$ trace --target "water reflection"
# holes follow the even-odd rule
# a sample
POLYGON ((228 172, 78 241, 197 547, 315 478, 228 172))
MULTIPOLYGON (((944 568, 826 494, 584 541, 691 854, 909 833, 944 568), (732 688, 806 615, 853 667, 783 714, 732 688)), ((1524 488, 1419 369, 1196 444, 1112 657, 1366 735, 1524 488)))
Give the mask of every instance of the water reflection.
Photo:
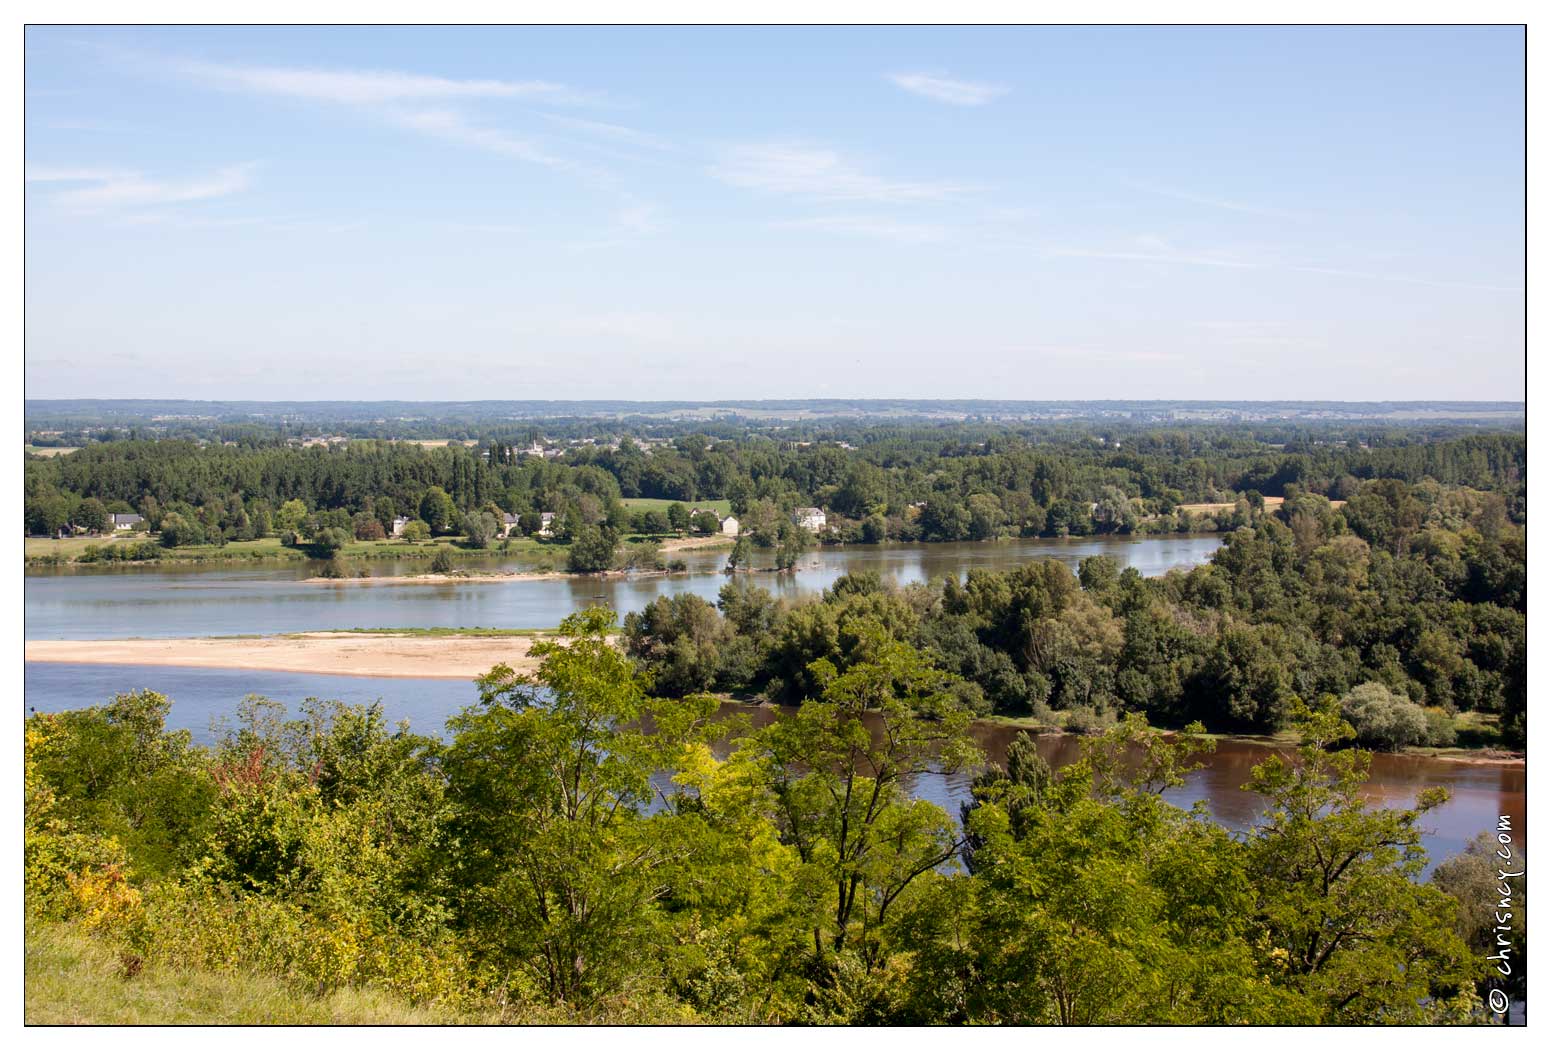
MULTIPOLYGON (((262 568, 158 567, 69 567, 29 572, 24 583, 27 639, 85 639, 259 634, 366 627, 552 627, 571 612, 605 602, 624 615, 661 596, 690 592, 712 601, 728 578, 718 572, 725 559, 725 549, 683 552, 688 574, 619 578, 578 578, 500 583, 396 586, 326 585, 301 583, 313 570, 306 566, 262 568)), ((1221 543, 1217 536, 1171 536, 1139 539, 1032 540, 1002 542, 831 547, 809 553, 795 574, 760 573, 739 577, 786 597, 818 593, 848 571, 873 570, 902 585, 965 572, 971 568, 1006 569, 1040 558, 1055 557, 1074 566, 1087 555, 1107 554, 1149 576, 1206 562, 1221 543)), ((376 576, 408 575, 426 572, 425 560, 384 560, 361 563, 376 576)), ((494 557, 467 563, 471 568, 522 568, 494 557)))

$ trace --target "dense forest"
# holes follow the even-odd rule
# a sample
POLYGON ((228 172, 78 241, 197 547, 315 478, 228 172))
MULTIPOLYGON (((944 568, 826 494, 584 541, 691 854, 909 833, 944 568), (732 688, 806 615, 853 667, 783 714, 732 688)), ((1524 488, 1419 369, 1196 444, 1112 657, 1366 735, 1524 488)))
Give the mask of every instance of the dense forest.
POLYGON ((1366 745, 1454 745, 1457 711, 1498 714, 1507 741, 1522 745, 1526 694, 1525 531, 1507 522, 1500 497, 1469 490, 1383 481, 1364 485, 1339 512, 1320 496, 1298 495, 1229 536, 1208 565, 1149 579, 1103 555, 1084 559, 1078 575, 1053 558, 1001 572, 972 569, 966 577, 898 588, 865 573, 843 577, 819 599, 783 603, 736 578, 722 589, 719 608, 692 594, 663 597, 625 620, 626 645, 648 671, 654 692, 673 697, 708 690, 758 694, 787 703, 812 694, 815 661, 843 669, 868 659, 877 636, 908 643, 962 680, 955 686, 970 711, 1050 719, 1058 710, 1069 729, 1101 726, 1126 713, 1143 713, 1153 724, 1177 727, 1199 720, 1215 731, 1267 733, 1285 728, 1300 698, 1339 697, 1366 745))
POLYGON ((296 719, 256 697, 210 749, 164 727, 169 702, 153 693, 120 696, 105 706, 30 718, 26 725, 25 865, 29 944, 56 944, 70 930, 114 955, 122 989, 180 974, 190 984, 230 974, 233 992, 280 980, 296 999, 371 989, 449 1020, 773 1023, 1418 1023, 1487 1021, 1481 998, 1493 920, 1466 905, 1492 867, 1486 848, 1463 855, 1423 883, 1419 823, 1441 798, 1429 790, 1410 809, 1368 810, 1360 797, 1366 762, 1332 704, 1288 706, 1305 744, 1296 760, 1269 758, 1250 781, 1267 806, 1253 830, 1239 837, 1160 798, 1212 744, 1191 730, 1170 740, 1130 719, 1091 741, 1081 761, 1052 773, 1025 737, 980 776, 962 822, 907 791, 912 778, 930 768, 980 767, 959 682, 920 650, 869 625, 858 629, 855 660, 810 662, 797 712, 758 729, 718 714, 712 697, 654 698, 640 669, 607 638, 614 616, 596 608, 569 618, 532 680, 499 666, 481 681, 481 702, 450 721, 444 741, 385 727, 379 710, 309 702, 296 719))
POLYGON ((432 448, 371 440, 303 448, 272 439, 216 444, 176 440, 103 442, 64 456, 26 460, 25 525, 31 535, 57 535, 61 528, 93 529, 114 511, 139 512, 158 532, 169 512, 191 543, 249 539, 300 524, 276 520, 286 504, 326 526, 347 528, 402 515, 427 519, 431 532, 457 532, 466 515, 486 510, 517 515, 553 512, 568 524, 630 529, 620 498, 646 497, 682 502, 727 498, 756 544, 776 544, 779 523, 794 506, 820 506, 832 516, 822 539, 842 541, 939 540, 1234 529, 1245 524, 1262 499, 1309 491, 1341 502, 1375 479, 1466 487, 1501 494, 1510 520, 1523 521, 1526 446, 1522 434, 1495 431, 1431 441, 1405 431, 1380 430, 1382 440, 1330 442, 1311 431, 1295 431, 1276 444, 1232 428, 1143 429, 1120 436, 1086 426, 1052 428, 1031 436, 1002 428, 870 426, 831 441, 794 441, 757 433, 726 440, 695 432, 646 446, 626 437, 613 444, 576 444, 555 457, 529 456, 507 443, 432 448))

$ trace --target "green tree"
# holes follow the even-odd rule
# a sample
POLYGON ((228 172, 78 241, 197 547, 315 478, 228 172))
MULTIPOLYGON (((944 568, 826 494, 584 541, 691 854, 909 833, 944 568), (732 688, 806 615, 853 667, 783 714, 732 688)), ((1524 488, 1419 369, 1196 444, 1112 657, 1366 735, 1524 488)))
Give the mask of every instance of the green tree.
POLYGON ((591 525, 583 525, 576 533, 568 551, 567 566, 569 571, 575 573, 601 572, 612 567, 617 546, 617 539, 610 530, 591 525))
POLYGON ((419 518, 427 523, 433 535, 445 535, 453 530, 457 512, 456 507, 448 493, 439 486, 433 485, 427 489, 421 500, 419 507, 419 518))
POLYGON ((664 933, 654 904, 670 890, 664 873, 691 860, 695 847, 677 830, 682 820, 670 811, 647 816, 656 771, 680 769, 715 707, 715 700, 652 702, 628 658, 607 641, 615 620, 611 611, 594 608, 565 618, 560 641, 538 641, 530 653, 541 662, 533 677, 519 676, 502 664, 480 680, 481 704, 450 721, 454 739, 444 759, 455 815, 452 822, 458 909, 480 951, 498 967, 524 970, 552 1002, 582 1002, 615 989, 625 976, 662 954, 664 933))
POLYGON ((1276 755, 1259 765, 1247 787, 1267 799, 1267 809, 1250 838, 1248 871, 1257 895, 1256 916, 1272 946, 1273 961, 1282 969, 1274 980, 1318 1005, 1321 1022, 1348 1024, 1432 1020, 1461 994, 1471 994, 1484 964, 1470 952, 1454 929, 1452 902, 1436 887, 1415 882, 1425 864, 1419 820, 1449 798, 1446 788, 1425 789, 1412 809, 1370 809, 1362 796, 1370 755, 1358 749, 1328 750, 1353 736, 1332 703, 1300 714, 1301 745, 1296 763, 1276 755))
POLYGON ((89 496, 78 503, 72 517, 75 525, 89 533, 102 533, 108 529, 110 520, 107 512, 101 501, 89 496))
POLYGON ((301 530, 303 522, 309 513, 306 504, 298 499, 291 499, 282 504, 274 517, 274 525, 277 530, 297 532, 301 530))
POLYGON ((885 963, 896 904, 916 880, 953 858, 959 844, 951 818, 933 803, 908 798, 908 783, 929 770, 952 770, 979 758, 967 731, 970 717, 951 690, 951 677, 931 667, 918 650, 875 631, 867 643, 871 658, 839 673, 829 661, 817 661, 811 671, 823 693, 800 706, 795 714, 758 731, 742 754, 761 765, 774 796, 775 817, 784 839, 794 845, 803 864, 795 896, 812 904, 809 919, 815 963, 832 977, 840 955, 851 949, 868 972, 885 963))

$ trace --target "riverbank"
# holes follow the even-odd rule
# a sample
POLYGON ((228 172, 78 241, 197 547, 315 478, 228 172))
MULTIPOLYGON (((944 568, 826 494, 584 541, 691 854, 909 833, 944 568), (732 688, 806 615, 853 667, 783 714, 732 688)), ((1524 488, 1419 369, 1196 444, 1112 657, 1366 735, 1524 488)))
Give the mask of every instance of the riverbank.
MULTIPOLYGON (((420 678, 473 681, 501 662, 524 674, 536 671, 538 662, 529 655, 533 641, 554 635, 552 630, 480 628, 406 628, 303 632, 294 634, 197 638, 86 640, 34 640, 26 642, 24 658, 27 662, 159 666, 390 678, 420 678)), ((1391 755, 1479 766, 1524 766, 1525 756, 1504 749, 1412 747, 1391 755)), ((1059 724, 1064 713, 1054 713, 1057 723, 1025 717, 987 716, 973 721, 979 727, 1028 732, 1032 736, 1083 736, 1059 724)), ((1206 734, 1217 741, 1293 751, 1299 743, 1295 732, 1287 731, 1272 735, 1206 734)), ((781 708, 723 694, 722 701, 748 708, 781 708)))
MULTIPOLYGON (((24 564, 34 567, 65 565, 153 565, 167 563, 297 563, 314 559, 305 547, 284 547, 277 536, 249 541, 232 541, 222 545, 198 545, 170 548, 159 547, 155 537, 144 533, 64 538, 32 537, 24 538, 24 564), (136 546, 149 543, 157 548, 155 559, 128 557, 136 546)), ((514 537, 493 542, 486 548, 463 547, 456 538, 417 542, 395 539, 350 541, 338 554, 343 560, 408 559, 431 559, 443 549, 454 558, 526 557, 541 563, 563 558, 567 544, 528 537, 514 537)), ((658 541, 662 553, 732 546, 733 538, 716 534, 707 536, 659 537, 634 536, 626 539, 630 542, 658 541)))
POLYGON ((436 635, 384 632, 309 632, 289 635, 212 638, 126 639, 104 641, 36 640, 25 643, 26 662, 145 665, 375 677, 472 680, 487 673, 496 664, 505 663, 521 673, 536 671, 537 663, 528 653, 538 634, 518 635, 507 633, 436 635))

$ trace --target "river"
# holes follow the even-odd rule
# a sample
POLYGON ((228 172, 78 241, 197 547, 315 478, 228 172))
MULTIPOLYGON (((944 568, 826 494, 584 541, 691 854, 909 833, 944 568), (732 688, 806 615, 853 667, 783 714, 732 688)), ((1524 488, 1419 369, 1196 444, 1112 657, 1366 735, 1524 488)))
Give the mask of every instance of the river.
MULTIPOLYGON (((399 679, 143 666, 27 663, 25 689, 27 707, 47 712, 104 703, 116 693, 146 688, 167 694, 173 701, 169 726, 190 730, 198 743, 215 740, 214 725, 235 712, 239 700, 252 692, 287 704, 293 712, 307 696, 362 704, 380 700, 390 724, 406 719, 414 731, 438 736, 450 716, 479 699, 474 685, 454 680, 399 679)), ((1509 814, 1516 829, 1525 828, 1525 768, 1521 765, 1475 764, 1416 756, 1375 754, 1367 795, 1375 806, 1408 806, 1423 788, 1442 785, 1453 793, 1449 802, 1425 817, 1422 824, 1430 865, 1459 851, 1478 833, 1494 827, 1498 815, 1509 814)), ((1191 774, 1185 785, 1164 795, 1182 808, 1202 799, 1213 819, 1239 832, 1255 823, 1261 801, 1240 787, 1249 780, 1251 768, 1272 753, 1265 745, 1224 739, 1202 769, 1191 774)), ((924 776, 913 786, 915 793, 958 815, 960 804, 969 798, 970 772, 924 776)), ((1001 760, 1016 731, 999 724, 975 723, 974 734, 990 759, 1001 760)), ((1038 737, 1038 749, 1055 768, 1077 759, 1080 741, 1074 737, 1038 737)), ((776 717, 777 710, 728 705, 725 712, 748 711, 758 724, 776 717)))
MULTIPOLYGON (((690 592, 712 601, 729 578, 718 572, 727 550, 683 551, 689 573, 616 578, 583 577, 519 582, 367 587, 349 584, 303 584, 315 565, 69 567, 29 570, 25 579, 26 639, 85 639, 263 634, 353 628, 418 627, 547 628, 585 607, 606 602, 622 616, 662 596, 690 592)), ((848 571, 873 570, 901 584, 964 573, 971 568, 1005 569, 1041 558, 1055 557, 1075 567, 1082 558, 1104 553, 1148 576, 1205 563, 1220 544, 1220 537, 1195 535, 1132 539, 1023 540, 979 543, 852 545, 817 549, 805 556, 795 574, 757 574, 742 578, 785 597, 820 592, 848 571)), ((362 561, 374 576, 426 573, 426 559, 362 561)), ((515 568, 517 564, 493 558, 459 562, 470 569, 515 568)))
MULTIPOLYGON (((231 567, 211 565, 60 568, 28 571, 25 584, 26 639, 89 639, 257 634, 364 627, 549 627, 590 604, 606 602, 622 614, 640 608, 658 596, 692 592, 712 601, 727 578, 718 572, 726 551, 685 551, 690 573, 670 576, 375 587, 303 584, 310 566, 231 567)), ((102 703, 118 692, 150 687, 174 699, 171 726, 193 730, 197 741, 210 741, 213 722, 231 714, 242 697, 253 692, 294 706, 308 696, 358 703, 381 700, 391 722, 406 718, 419 733, 440 733, 448 716, 478 699, 472 684, 454 680, 392 679, 165 667, 39 663, 25 665, 25 706, 42 712, 102 703)), ((1006 569, 1037 558, 1054 557, 1074 566, 1088 555, 1107 554, 1149 576, 1206 562, 1221 542, 1216 536, 1170 536, 1138 539, 1027 540, 987 543, 829 547, 809 553, 795 574, 764 574, 743 578, 785 596, 817 593, 848 571, 875 570, 900 584, 962 574, 971 568, 1006 569)), ((1454 792, 1451 802, 1425 818, 1426 844, 1434 861, 1452 854, 1505 813, 1524 828, 1524 767, 1479 765, 1416 757, 1379 755, 1374 760, 1370 796, 1377 805, 1406 805, 1423 786, 1442 785, 1454 792)), ((1203 799, 1215 820, 1240 831, 1254 822, 1259 801, 1240 788, 1268 751, 1262 745, 1226 740, 1205 767, 1167 797, 1184 807, 1203 799)), ((914 790, 954 813, 968 796, 969 774, 926 776, 914 790)), ((1076 739, 1047 736, 1037 746, 1055 766, 1076 758, 1076 739)), ((983 723, 976 730, 989 757, 1001 758, 1014 731, 983 723)), ((424 572, 425 560, 363 562, 375 576, 424 572)), ((512 567, 492 557, 479 568, 512 567)))

